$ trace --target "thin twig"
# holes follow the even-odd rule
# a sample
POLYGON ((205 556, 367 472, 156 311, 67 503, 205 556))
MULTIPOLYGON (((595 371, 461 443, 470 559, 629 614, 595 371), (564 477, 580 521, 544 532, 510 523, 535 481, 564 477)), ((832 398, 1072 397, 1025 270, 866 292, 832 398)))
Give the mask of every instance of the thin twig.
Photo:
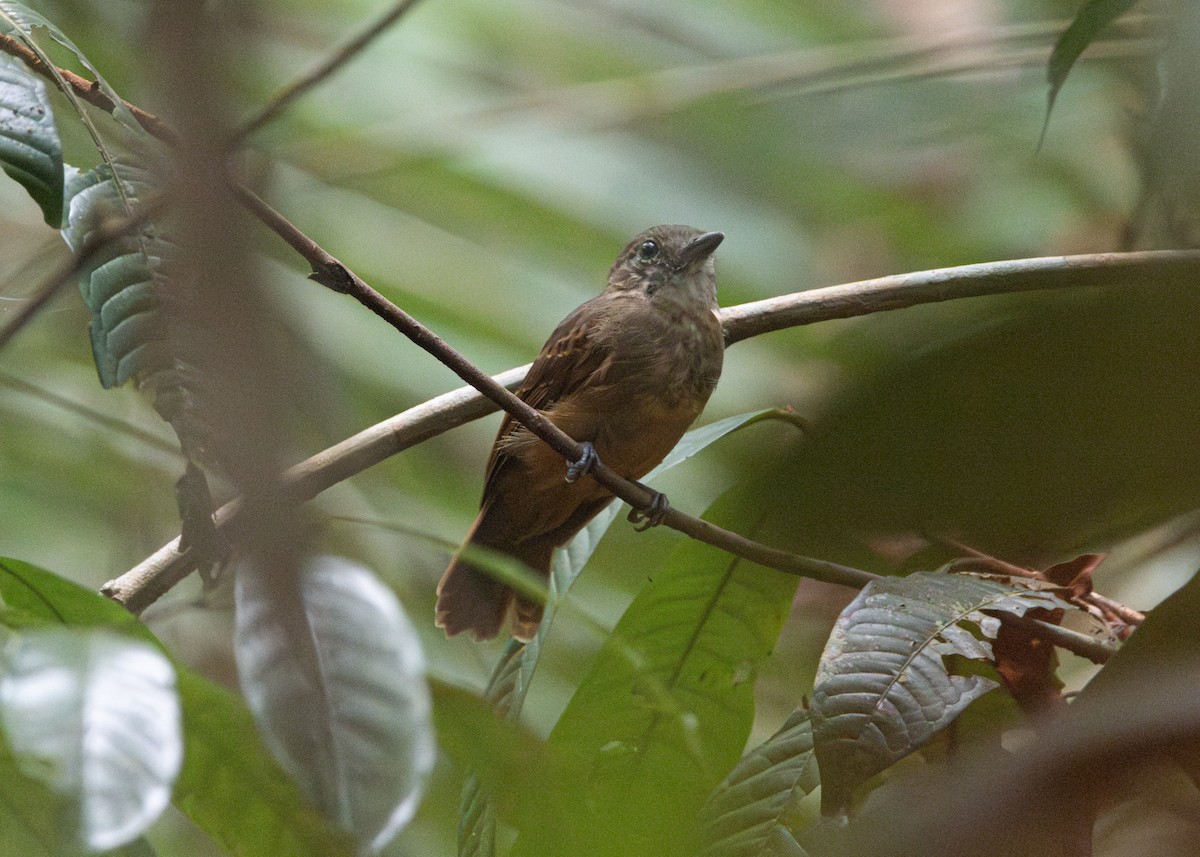
POLYGON ((113 218, 104 221, 88 235, 85 242, 78 251, 67 258, 44 282, 20 309, 8 325, 0 331, 0 349, 4 348, 12 338, 44 308, 64 287, 73 282, 94 257, 112 242, 133 234, 145 224, 157 206, 148 205, 141 208, 131 217, 113 218))
POLYGON ((234 133, 230 141, 230 149, 236 148, 248 137, 278 116, 294 102, 347 63, 413 7, 420 0, 400 0, 394 6, 356 36, 337 49, 328 57, 308 72, 281 90, 253 117, 234 133))
MULTIPOLYGON (((986 571, 990 570, 1010 576, 1041 580, 1048 580, 1042 571, 1024 567, 990 555, 947 536, 937 535, 930 538, 970 559, 980 561, 982 570, 986 571)), ((1098 593, 1094 590, 1078 595, 1079 599, 1097 609, 1102 616, 1105 611, 1121 620, 1132 629, 1141 625, 1145 620, 1146 614, 1098 593)))
POLYGON ((179 451, 177 443, 173 443, 134 424, 111 416, 72 399, 49 390, 6 372, 0 371, 0 386, 4 386, 85 419, 115 433, 123 434, 141 444, 172 456, 177 456, 179 451))
MULTIPOLYGON (((77 97, 111 114, 116 106, 108 95, 101 89, 98 82, 89 80, 67 69, 59 68, 51 69, 27 46, 12 36, 0 34, 0 50, 22 60, 32 71, 58 87, 59 81, 54 72, 69 85, 77 97)), ((153 136, 174 145, 177 138, 173 131, 156 116, 123 99, 121 104, 129 109, 141 127, 153 136)))

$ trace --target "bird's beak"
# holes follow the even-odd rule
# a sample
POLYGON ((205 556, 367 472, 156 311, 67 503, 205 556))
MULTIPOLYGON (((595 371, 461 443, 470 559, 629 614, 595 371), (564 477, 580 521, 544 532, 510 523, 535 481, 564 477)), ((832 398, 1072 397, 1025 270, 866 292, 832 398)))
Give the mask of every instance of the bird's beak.
POLYGON ((721 243, 725 237, 722 232, 707 232, 693 239, 683 248, 680 254, 680 258, 685 265, 701 262, 709 257, 721 243))

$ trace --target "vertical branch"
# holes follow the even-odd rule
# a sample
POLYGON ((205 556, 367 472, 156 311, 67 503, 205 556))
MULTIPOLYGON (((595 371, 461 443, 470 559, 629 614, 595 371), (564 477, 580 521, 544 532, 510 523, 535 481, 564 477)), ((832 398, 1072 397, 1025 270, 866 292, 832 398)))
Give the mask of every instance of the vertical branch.
POLYGON ((261 280, 252 266, 245 212, 219 177, 225 175, 230 109, 228 95, 234 70, 245 61, 249 49, 227 23, 233 18, 221 4, 198 0, 155 0, 150 9, 148 37, 163 102, 173 108, 169 119, 180 143, 171 149, 172 165, 164 183, 169 187, 175 221, 172 225, 180 251, 167 270, 172 284, 163 296, 166 330, 178 360, 200 378, 195 406, 210 433, 203 454, 244 493, 257 499, 255 517, 243 546, 266 565, 286 569, 294 565, 300 533, 296 513, 279 499, 280 450, 285 447, 289 376, 267 307, 256 284, 261 280))

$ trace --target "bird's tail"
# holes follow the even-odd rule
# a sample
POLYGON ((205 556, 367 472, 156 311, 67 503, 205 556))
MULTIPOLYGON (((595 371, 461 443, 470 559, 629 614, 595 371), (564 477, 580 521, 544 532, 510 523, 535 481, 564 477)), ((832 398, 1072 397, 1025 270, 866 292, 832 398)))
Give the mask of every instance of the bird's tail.
POLYGON ((491 544, 481 529, 482 513, 468 536, 463 548, 454 556, 438 584, 435 623, 450 636, 466 631, 477 641, 489 640, 497 636, 504 624, 511 606, 513 611, 512 636, 527 642, 537 630, 544 610, 541 604, 518 596, 511 588, 498 581, 486 570, 465 557, 462 552, 469 546, 488 547, 508 554, 548 577, 553 545, 534 541, 518 544, 491 544))

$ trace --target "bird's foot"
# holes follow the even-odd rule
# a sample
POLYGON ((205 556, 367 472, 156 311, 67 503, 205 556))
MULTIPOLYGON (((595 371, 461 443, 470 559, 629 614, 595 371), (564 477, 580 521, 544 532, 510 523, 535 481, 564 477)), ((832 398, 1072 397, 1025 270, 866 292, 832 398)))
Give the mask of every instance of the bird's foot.
POLYGON ((662 524, 670 507, 667 496, 660 492, 653 492, 653 497, 649 505, 641 509, 631 509, 627 517, 630 523, 641 524, 634 529, 640 532, 662 524))
POLYGON ((599 460, 593 444, 589 441, 582 441, 583 453, 579 459, 568 466, 565 481, 569 483, 574 483, 582 476, 587 475, 599 460))

